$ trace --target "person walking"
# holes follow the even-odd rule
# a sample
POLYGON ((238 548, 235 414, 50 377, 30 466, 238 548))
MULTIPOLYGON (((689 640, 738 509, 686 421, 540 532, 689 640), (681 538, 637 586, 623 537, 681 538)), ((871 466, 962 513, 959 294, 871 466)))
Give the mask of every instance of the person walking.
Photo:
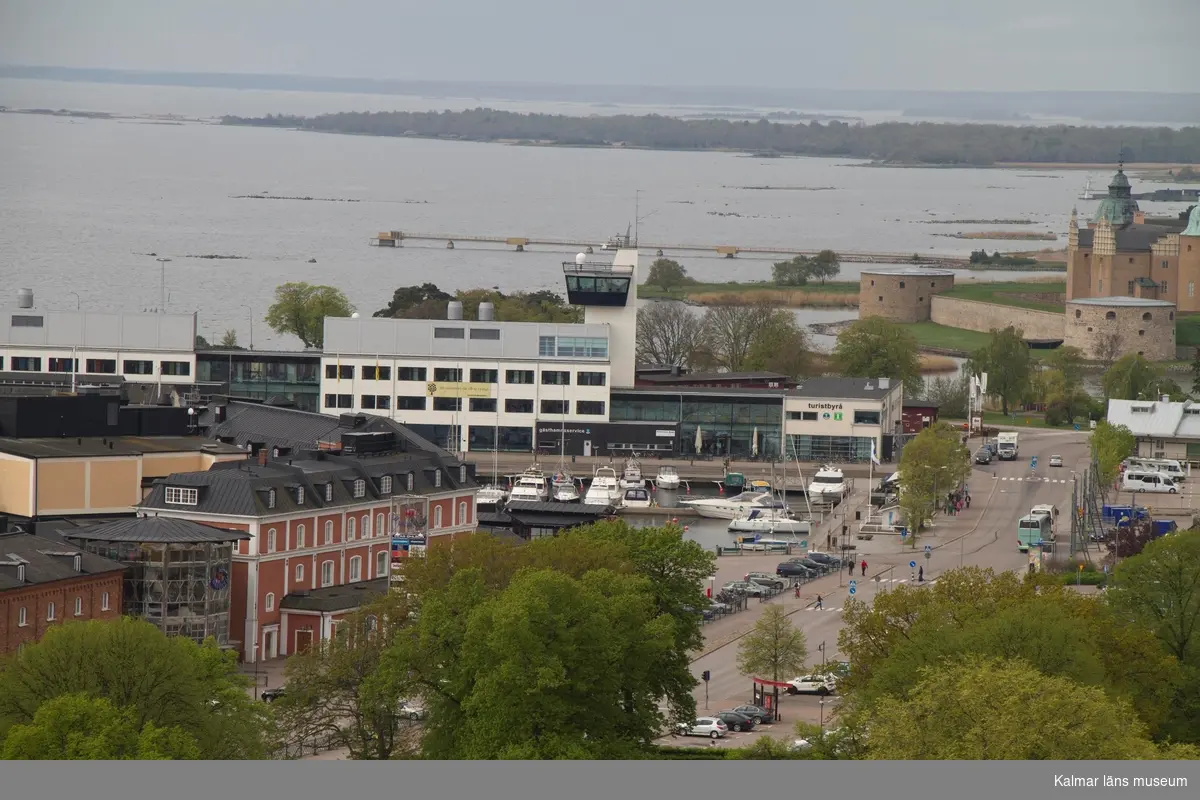
POLYGON ((819 593, 816 599, 816 606, 815 606, 817 610, 823 610, 823 598, 819 593))
POLYGON ((800 587, 799 583, 796 583, 794 590, 796 600, 800 598, 800 587))
POLYGON ((868 566, 867 562, 864 558, 861 563, 861 573, 864 578, 868 566))
POLYGON ((855 562, 851 559, 848 564, 849 568, 849 576, 853 577, 855 566, 855 562))
POLYGON ((918 582, 922 582, 924 581, 923 572, 923 567, 922 565, 919 569, 918 574, 918 582))

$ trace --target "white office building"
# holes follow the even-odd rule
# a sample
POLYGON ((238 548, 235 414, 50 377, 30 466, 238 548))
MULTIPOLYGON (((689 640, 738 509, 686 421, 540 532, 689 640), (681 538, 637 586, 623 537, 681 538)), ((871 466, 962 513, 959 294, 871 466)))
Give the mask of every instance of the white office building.
POLYGON ((1107 419, 1110 424, 1127 426, 1136 438, 1137 444, 1135 455, 1145 458, 1171 459, 1200 466, 1200 403, 1190 401, 1172 402, 1167 399, 1151 400, 1131 400, 1111 399, 1108 405, 1107 419))
POLYGON ((892 459, 896 438, 901 432, 903 397, 903 383, 885 378, 818 377, 804 380, 801 385, 787 392, 784 399, 784 433, 788 457, 807 462, 851 463, 869 461, 873 449, 880 459, 892 459))

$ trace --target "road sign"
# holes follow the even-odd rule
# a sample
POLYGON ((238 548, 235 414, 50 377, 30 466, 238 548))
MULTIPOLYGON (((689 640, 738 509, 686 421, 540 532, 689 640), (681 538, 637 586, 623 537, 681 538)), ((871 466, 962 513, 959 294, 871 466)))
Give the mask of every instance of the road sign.
POLYGON ((1036 468, 1037 464, 1037 458, 1036 456, 1031 459, 1031 468, 1036 468))
POLYGON ((807 551, 808 547, 808 541, 806 540, 801 540, 799 544, 800 549, 807 551))
POLYGON ((929 543, 924 546, 924 552, 928 554, 932 552, 932 547, 929 543))
POLYGON ((852 595, 856 594, 857 586, 855 579, 849 582, 849 594, 852 595))
POLYGON ((850 587, 849 590, 849 594, 852 596, 856 594, 856 588, 854 587, 850 587))
POLYGON ((900 530, 900 536, 903 541, 907 536, 907 529, 902 527, 900 530))
POLYGON ((915 560, 913 560, 909 562, 909 564, 910 568, 914 569, 918 566, 915 560))
POLYGON ((931 559, 931 555, 932 555, 931 551, 927 550, 926 550, 924 554, 925 559, 927 560, 931 559))
POLYGON ((1076 424, 1074 425, 1074 429, 1077 433, 1080 429, 1080 425, 1079 424, 1076 424))

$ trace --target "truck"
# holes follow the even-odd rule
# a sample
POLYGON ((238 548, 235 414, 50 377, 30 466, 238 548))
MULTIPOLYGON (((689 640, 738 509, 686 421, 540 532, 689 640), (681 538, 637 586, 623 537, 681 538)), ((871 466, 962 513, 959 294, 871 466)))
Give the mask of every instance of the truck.
POLYGON ((1002 460, 1015 460, 1019 453, 1018 444, 1018 432, 1002 432, 997 436, 998 444, 998 457, 1002 460))

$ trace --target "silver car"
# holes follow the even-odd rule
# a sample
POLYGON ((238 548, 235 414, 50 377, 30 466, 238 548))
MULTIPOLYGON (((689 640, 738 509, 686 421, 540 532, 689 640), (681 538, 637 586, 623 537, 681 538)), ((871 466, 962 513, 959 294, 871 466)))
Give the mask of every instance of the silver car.
POLYGON ((1048 460, 1048 467, 1063 467, 1063 456, 1055 454, 1050 456, 1048 460))
POLYGON ((728 732, 728 727, 724 721, 718 718, 710 717, 697 718, 690 726, 684 722, 679 725, 678 731, 681 735, 690 736, 705 736, 715 740, 724 737, 728 732))

